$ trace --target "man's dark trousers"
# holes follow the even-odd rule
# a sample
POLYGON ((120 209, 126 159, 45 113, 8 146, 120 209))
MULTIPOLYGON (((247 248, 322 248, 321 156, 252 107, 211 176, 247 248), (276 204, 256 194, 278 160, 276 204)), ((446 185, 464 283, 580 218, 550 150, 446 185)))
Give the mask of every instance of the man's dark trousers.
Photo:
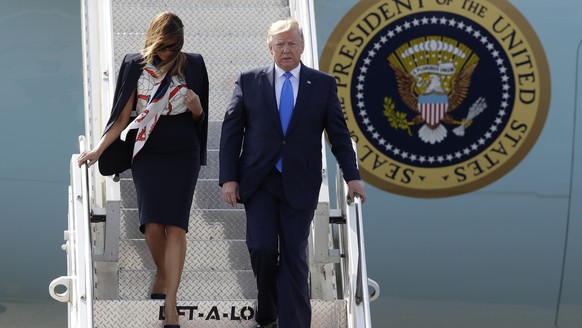
POLYGON ((294 209, 286 202, 281 183, 281 174, 275 169, 267 176, 260 187, 245 204, 245 208, 247 219, 247 244, 251 259, 252 266, 257 280, 258 293, 258 310, 256 318, 258 323, 265 324, 274 321, 278 318, 280 328, 311 328, 311 309, 309 295, 308 280, 307 248, 311 222, 314 213, 314 209, 294 209))

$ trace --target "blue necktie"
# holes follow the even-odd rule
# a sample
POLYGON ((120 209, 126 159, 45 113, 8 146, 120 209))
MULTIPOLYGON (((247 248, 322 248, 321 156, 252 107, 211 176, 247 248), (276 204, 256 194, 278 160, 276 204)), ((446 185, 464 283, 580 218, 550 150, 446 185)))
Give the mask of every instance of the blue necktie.
MULTIPOLYGON (((281 91, 280 97, 280 101, 279 110, 281 123, 284 135, 285 135, 292 113, 294 105, 294 100, 293 87, 290 78, 293 75, 289 72, 284 72, 285 79, 281 91)), ((282 158, 280 158, 276 164, 276 168, 282 173, 282 158)))

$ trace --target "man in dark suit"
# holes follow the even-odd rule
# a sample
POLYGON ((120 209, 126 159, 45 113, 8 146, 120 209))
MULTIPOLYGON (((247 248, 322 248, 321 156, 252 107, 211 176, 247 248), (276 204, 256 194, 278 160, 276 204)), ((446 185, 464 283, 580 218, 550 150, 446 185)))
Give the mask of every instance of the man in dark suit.
POLYGON ((299 61, 304 48, 303 34, 296 20, 291 19, 275 22, 268 31, 268 47, 274 59, 274 64, 242 73, 236 81, 232 97, 223 122, 220 149, 220 183, 224 200, 234 207, 239 202, 244 203, 247 219, 247 242, 253 270, 257 279, 258 295, 257 327, 306 328, 311 327, 311 310, 309 297, 307 253, 308 238, 322 180, 322 132, 326 131, 332 150, 348 183, 350 197, 359 197, 365 202, 365 192, 356 163, 356 158, 338 98, 336 82, 332 76, 305 66, 299 61))

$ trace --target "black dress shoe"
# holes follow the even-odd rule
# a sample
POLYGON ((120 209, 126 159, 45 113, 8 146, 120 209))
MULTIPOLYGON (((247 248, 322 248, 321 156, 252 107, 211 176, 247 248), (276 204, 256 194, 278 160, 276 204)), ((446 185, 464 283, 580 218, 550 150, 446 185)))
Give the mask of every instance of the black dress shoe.
POLYGON ((162 299, 162 300, 166 298, 166 294, 160 293, 153 293, 150 295, 150 299, 154 299, 158 300, 162 299))
POLYGON ((180 325, 165 325, 162 327, 167 328, 180 328, 180 325))

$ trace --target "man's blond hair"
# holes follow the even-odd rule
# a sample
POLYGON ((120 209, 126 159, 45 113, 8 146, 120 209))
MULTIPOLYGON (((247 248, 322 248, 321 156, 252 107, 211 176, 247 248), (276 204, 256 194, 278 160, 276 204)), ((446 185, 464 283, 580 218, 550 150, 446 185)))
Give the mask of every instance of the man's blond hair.
POLYGON ((289 18, 290 19, 280 20, 273 23, 268 30, 268 34, 267 43, 270 45, 273 39, 274 35, 285 32, 293 30, 297 31, 301 39, 302 44, 304 42, 304 38, 302 30, 298 23, 295 19, 289 18))

